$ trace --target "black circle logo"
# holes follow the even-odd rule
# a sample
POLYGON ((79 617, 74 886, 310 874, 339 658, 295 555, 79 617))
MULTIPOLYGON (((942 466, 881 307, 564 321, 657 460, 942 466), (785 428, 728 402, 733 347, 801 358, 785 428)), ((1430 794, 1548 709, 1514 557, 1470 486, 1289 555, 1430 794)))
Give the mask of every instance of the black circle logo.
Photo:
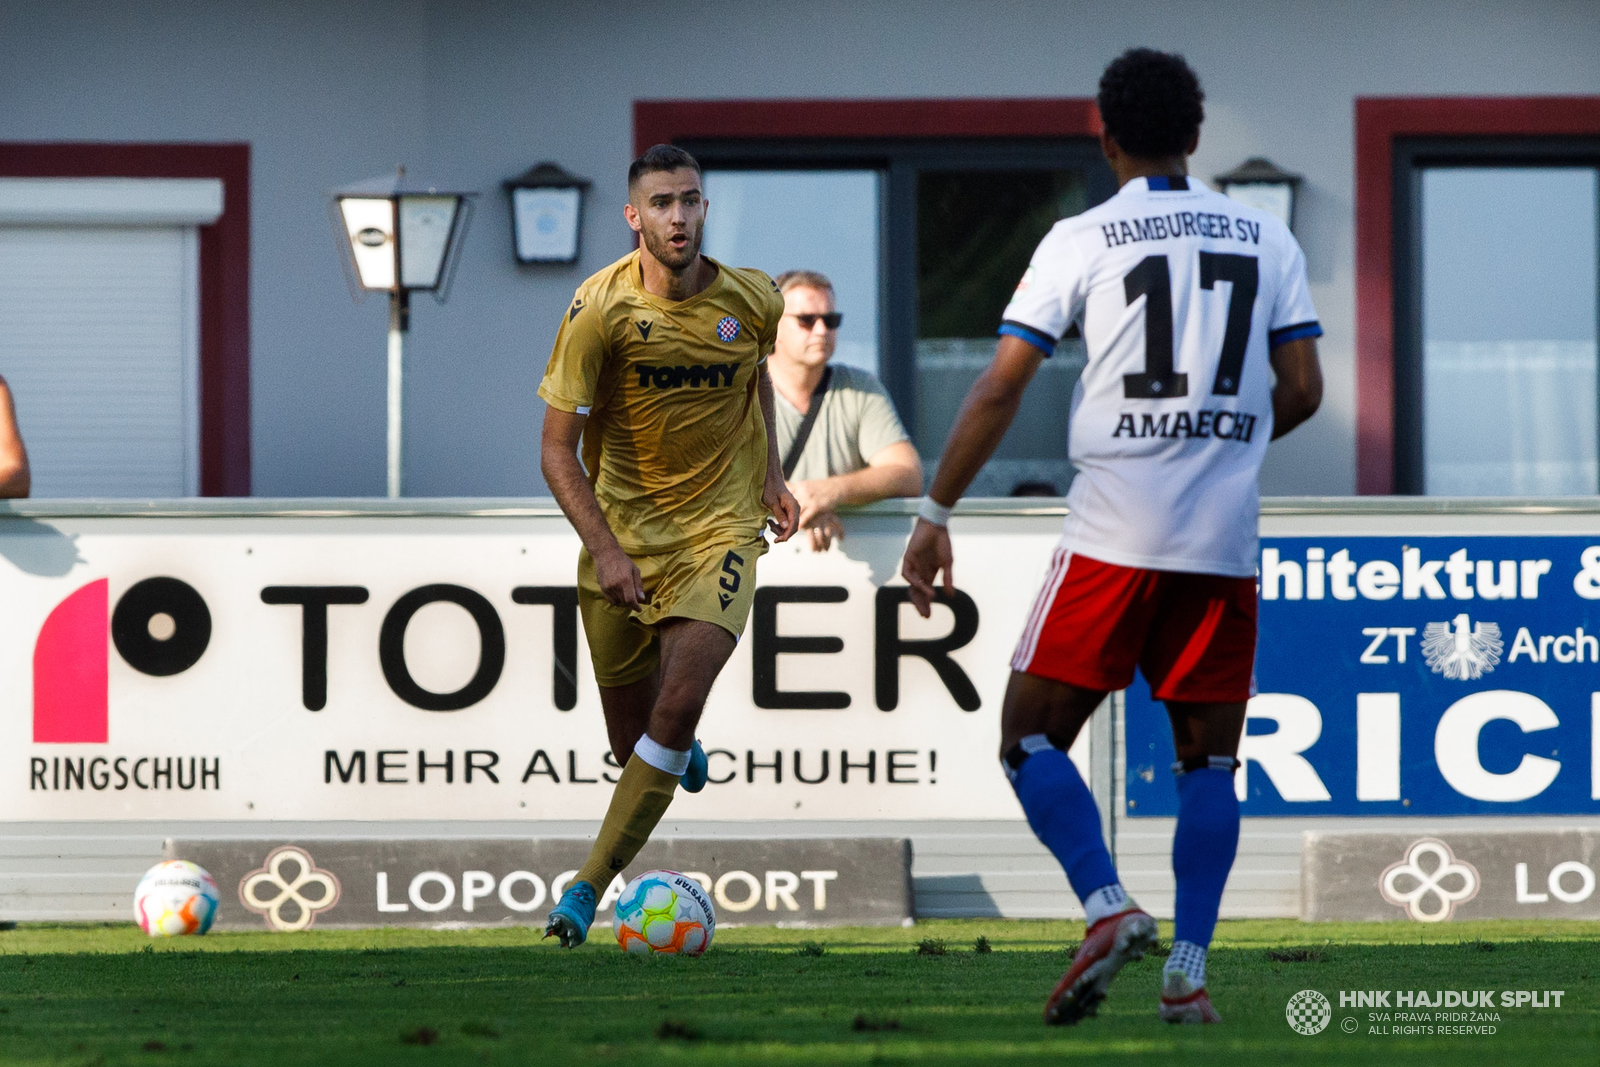
POLYGON ((212 628, 211 617, 205 601, 191 585, 173 577, 155 577, 140 581, 127 590, 118 602, 112 616, 111 631, 116 648, 128 664, 143 673, 154 676, 169 676, 187 670, 199 660, 208 646, 212 628))

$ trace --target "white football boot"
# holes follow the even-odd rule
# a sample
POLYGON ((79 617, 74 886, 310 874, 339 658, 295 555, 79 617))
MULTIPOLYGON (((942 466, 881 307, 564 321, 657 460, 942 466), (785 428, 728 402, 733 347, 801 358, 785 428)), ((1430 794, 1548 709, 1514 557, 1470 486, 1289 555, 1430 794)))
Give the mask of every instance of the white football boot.
POLYGON ((1221 1023, 1221 1018, 1212 1005, 1204 987, 1195 987, 1181 970, 1164 973, 1159 1009, 1160 1019, 1175 1024, 1204 1024, 1221 1023))

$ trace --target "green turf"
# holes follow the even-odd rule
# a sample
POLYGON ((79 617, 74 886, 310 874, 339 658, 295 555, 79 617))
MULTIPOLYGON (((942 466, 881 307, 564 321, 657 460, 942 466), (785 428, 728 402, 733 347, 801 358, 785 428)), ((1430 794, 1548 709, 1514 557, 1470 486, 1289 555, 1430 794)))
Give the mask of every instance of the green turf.
POLYGON ((129 926, 28 926, 0 934, 0 1064, 476 1064, 1009 1063, 1320 1064, 1600 1064, 1599 927, 1584 923, 1305 924, 1289 921, 1232 921, 1220 925, 1207 983, 1227 1023, 1203 1030, 1166 1027, 1153 1017, 1159 959, 1148 959, 1125 969, 1098 1017, 1074 1028, 1048 1029, 1038 1021, 1042 1000, 1059 976, 1082 926, 1073 923, 972 920, 923 923, 912 929, 724 929, 703 959, 640 959, 622 954, 602 929, 595 943, 570 953, 539 944, 532 929, 320 931, 294 935, 231 934, 153 943, 129 926), (1388 1036, 1342 1032, 1340 1022, 1367 1012, 1338 1008, 1339 989, 1476 989, 1565 989, 1561 1009, 1501 1009, 1494 1036, 1388 1036), (1288 1028, 1283 1010, 1291 994, 1310 987, 1334 1001, 1333 1026, 1305 1038, 1288 1028), (944 955, 917 954, 923 940, 943 944, 944 955), (1304 949, 1302 961, 1272 961, 1287 948, 1304 949), (981 935, 994 951, 972 950, 981 935))

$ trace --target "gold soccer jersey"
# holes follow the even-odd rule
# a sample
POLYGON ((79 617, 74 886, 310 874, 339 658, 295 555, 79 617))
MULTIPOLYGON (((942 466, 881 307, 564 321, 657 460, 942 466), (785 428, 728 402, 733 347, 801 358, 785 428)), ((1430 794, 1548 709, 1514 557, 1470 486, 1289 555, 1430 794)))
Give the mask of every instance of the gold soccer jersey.
POLYGON ((540 389, 541 398, 558 409, 587 415, 581 453, 602 512, 622 548, 631 554, 665 553, 709 538, 755 540, 768 514, 761 500, 767 471, 768 441, 756 387, 758 370, 773 347, 785 302, 766 273, 718 265, 716 277, 705 291, 679 303, 654 296, 644 290, 637 250, 583 282, 565 314, 540 389))

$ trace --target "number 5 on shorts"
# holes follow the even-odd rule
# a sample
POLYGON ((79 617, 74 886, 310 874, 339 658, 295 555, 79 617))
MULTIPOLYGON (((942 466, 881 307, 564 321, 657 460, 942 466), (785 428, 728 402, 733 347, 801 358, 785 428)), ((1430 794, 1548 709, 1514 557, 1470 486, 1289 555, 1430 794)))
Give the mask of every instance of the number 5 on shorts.
POLYGON ((730 550, 726 555, 722 563, 721 571, 728 576, 719 579, 719 586, 729 593, 737 593, 741 582, 741 574, 735 569, 735 565, 743 565, 744 559, 730 550))

